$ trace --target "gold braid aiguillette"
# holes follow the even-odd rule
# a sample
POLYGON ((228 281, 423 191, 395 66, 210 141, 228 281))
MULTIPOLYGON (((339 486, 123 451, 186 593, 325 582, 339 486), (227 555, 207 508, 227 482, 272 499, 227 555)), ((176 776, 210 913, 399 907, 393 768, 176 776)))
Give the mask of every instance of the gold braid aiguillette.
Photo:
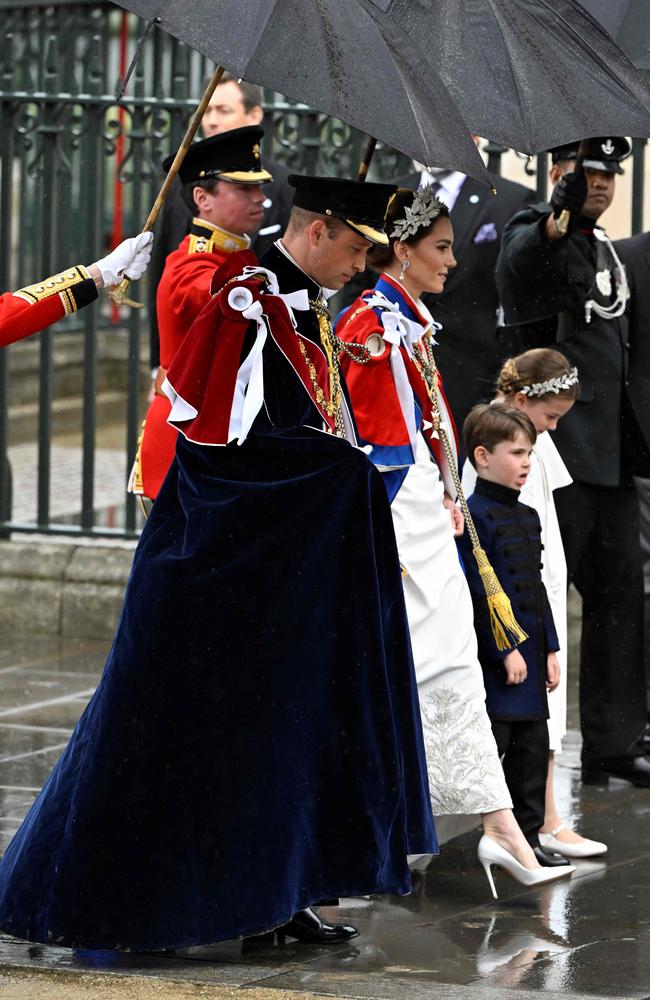
POLYGON ((438 374, 430 342, 431 334, 426 332, 421 341, 413 346, 413 360, 422 378, 432 405, 434 426, 441 439, 462 512, 472 544, 472 550, 486 595, 492 632, 497 648, 501 651, 511 649, 528 637, 515 618, 510 599, 503 589, 485 551, 482 547, 462 487, 454 452, 447 432, 441 421, 437 394, 438 374))

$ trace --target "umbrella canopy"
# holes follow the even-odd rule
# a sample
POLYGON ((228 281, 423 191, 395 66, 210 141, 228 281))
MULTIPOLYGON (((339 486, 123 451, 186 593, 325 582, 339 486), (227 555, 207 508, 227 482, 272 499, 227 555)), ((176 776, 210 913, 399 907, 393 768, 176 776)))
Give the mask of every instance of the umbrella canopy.
MULTIPOLYGON (((421 40, 429 65, 437 71, 473 132, 530 155, 579 137, 606 134, 650 136, 650 87, 600 24, 576 0, 376 0, 370 0, 415 40, 421 40)), ((648 17, 648 0, 625 4, 618 0, 590 0, 606 9, 637 6, 645 9, 644 26, 648 17)), ((625 16, 618 27, 626 29, 625 16)))
POLYGON ((487 173, 457 106, 437 75, 431 72, 417 43, 373 4, 362 0, 191 0, 120 0, 120 5, 148 20, 158 16, 163 28, 224 67, 236 76, 257 82, 336 117, 424 163, 446 165, 488 182, 487 173))
POLYGON ((650 70, 650 7, 647 0, 579 0, 582 4, 604 27, 639 70, 644 71, 646 76, 650 70))

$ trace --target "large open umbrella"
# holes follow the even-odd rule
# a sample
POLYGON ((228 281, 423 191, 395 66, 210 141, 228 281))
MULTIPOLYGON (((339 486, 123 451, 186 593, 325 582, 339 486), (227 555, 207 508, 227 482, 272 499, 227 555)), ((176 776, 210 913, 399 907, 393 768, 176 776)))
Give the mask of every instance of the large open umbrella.
MULTIPOLYGON (((650 87, 598 21, 576 0, 377 0, 371 0, 415 40, 424 40, 427 62, 439 73, 473 132, 530 155, 579 137, 609 133, 639 136, 650 136, 650 87)), ((629 43, 632 26, 632 8, 644 8, 643 40, 646 47, 649 0, 582 0, 588 6, 619 9, 618 27, 629 43)), ((635 20, 638 29, 642 22, 638 11, 635 20)))
MULTIPOLYGON (((243 0, 177 0, 120 0, 120 5, 146 19, 149 27, 155 21, 172 34, 220 64, 204 95, 142 231, 151 230, 224 67, 236 76, 261 83, 337 118, 425 163, 441 163, 489 182, 485 166, 472 141, 469 130, 445 85, 430 70, 418 43, 368 0, 243 0)), ((130 282, 126 277, 110 295, 115 303, 138 305, 125 298, 130 282)), ((369 149, 365 169, 373 152, 369 149)))
MULTIPOLYGON (((465 143, 467 127, 477 134, 531 154, 583 135, 604 134, 650 135, 650 88, 604 29, 577 0, 191 0, 120 0, 120 5, 148 19, 159 17, 163 28, 241 77, 265 85, 343 120, 426 164, 443 165, 476 174, 477 165, 465 143)), ((616 6, 622 0, 606 0, 616 6)))
MULTIPOLYGON (((650 89, 602 27, 574 0, 320 0, 192 0, 119 0, 121 6, 159 25, 236 75, 269 87, 338 118, 428 165, 443 165, 487 180, 485 169, 469 138, 469 130, 530 154, 575 137, 608 132, 650 136, 650 89)), ((164 196, 164 190, 146 224, 150 228, 164 196)), ((170 181, 181 160, 182 150, 170 171, 170 181)))

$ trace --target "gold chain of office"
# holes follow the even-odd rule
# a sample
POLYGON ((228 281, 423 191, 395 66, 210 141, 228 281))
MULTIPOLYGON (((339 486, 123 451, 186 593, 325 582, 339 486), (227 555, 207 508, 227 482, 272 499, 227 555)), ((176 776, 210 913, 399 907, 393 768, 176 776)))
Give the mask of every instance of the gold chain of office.
POLYGON ((299 348, 306 363, 317 403, 329 417, 334 419, 337 436, 345 437, 345 426, 341 407, 342 399, 341 375, 338 357, 343 352, 359 364, 366 364, 371 358, 370 352, 364 345, 349 345, 340 339, 333 329, 325 300, 309 300, 311 309, 315 312, 318 321, 321 345, 327 359, 329 399, 319 382, 317 371, 308 353, 304 340, 298 335, 299 348))

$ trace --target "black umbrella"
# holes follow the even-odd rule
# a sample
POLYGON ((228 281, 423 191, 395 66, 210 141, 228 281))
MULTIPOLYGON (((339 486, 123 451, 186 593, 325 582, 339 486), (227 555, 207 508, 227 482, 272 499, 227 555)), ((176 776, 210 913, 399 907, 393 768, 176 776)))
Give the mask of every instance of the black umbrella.
MULTIPOLYGON (((576 0, 386 0, 370 0, 380 5, 390 18, 416 40, 423 40, 428 64, 437 70, 473 132, 531 155, 577 137, 611 133, 638 136, 650 136, 650 87, 600 24, 576 0)), ((603 8, 643 7, 647 26, 649 0, 625 3, 620 0, 591 0, 591 4, 601 3, 603 8)), ((628 39, 626 15, 618 25, 628 39)))
POLYGON ((582 4, 604 27, 637 68, 647 75, 650 70, 650 6, 646 0, 579 0, 582 4))
POLYGON ((484 165, 471 140, 470 131, 438 74, 431 71, 418 44, 369 0, 191 0, 120 0, 120 5, 148 20, 159 17, 162 28, 207 56, 238 77, 257 82, 337 118, 425 163, 441 163, 487 181, 484 165))

